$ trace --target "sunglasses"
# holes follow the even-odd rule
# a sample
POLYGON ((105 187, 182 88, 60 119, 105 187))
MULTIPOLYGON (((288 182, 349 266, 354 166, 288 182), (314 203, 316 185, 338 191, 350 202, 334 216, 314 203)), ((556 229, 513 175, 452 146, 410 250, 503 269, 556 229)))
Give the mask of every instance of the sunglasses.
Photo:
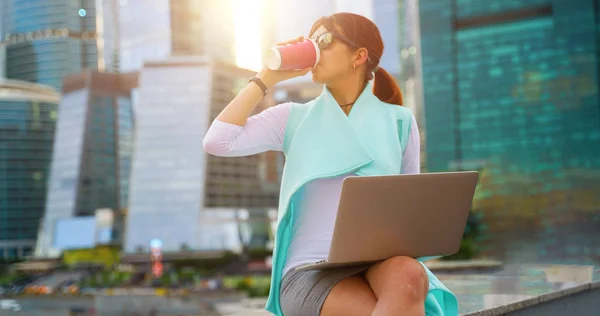
POLYGON ((353 48, 360 48, 355 43, 341 34, 329 31, 312 38, 318 45, 321 50, 324 50, 330 47, 334 40, 334 38, 353 48))

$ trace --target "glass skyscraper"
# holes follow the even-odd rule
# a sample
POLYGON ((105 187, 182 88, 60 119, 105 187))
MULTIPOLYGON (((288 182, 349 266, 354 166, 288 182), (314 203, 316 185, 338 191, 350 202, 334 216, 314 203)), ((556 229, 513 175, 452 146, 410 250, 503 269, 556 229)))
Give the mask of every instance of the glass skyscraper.
POLYGON ((598 0, 540 0, 522 1, 430 0, 420 2, 425 109, 427 130, 427 168, 431 171, 467 169, 481 169, 481 177, 474 206, 483 216, 484 252, 505 257, 509 260, 581 260, 600 255, 600 226, 600 102, 599 82, 600 60, 600 16, 598 0))
POLYGON ((373 4, 374 20, 380 31, 384 44, 384 53, 380 61, 379 65, 395 77, 399 77, 400 71, 400 49, 404 47, 402 41, 406 36, 407 30, 403 24, 404 20, 404 4, 405 0, 372 0, 373 4))
MULTIPOLYGON (((217 114, 235 95, 235 91, 246 84, 251 73, 235 67, 236 58, 235 45, 234 1, 208 0, 154 1, 150 4, 142 0, 122 1, 119 9, 121 18, 120 29, 121 39, 120 70, 141 70, 136 109, 135 141, 130 186, 129 208, 127 213, 124 249, 127 254, 147 251, 150 239, 160 238, 165 252, 174 252, 186 250, 197 251, 237 247, 239 226, 236 219, 241 207, 247 209, 249 221, 266 214, 266 207, 276 206, 278 181, 277 172, 273 175, 271 163, 276 157, 271 153, 235 159, 209 157, 204 153, 201 143, 208 126, 217 114)), ((270 25, 261 38, 262 46, 267 41, 274 42, 274 28, 270 25)), ((265 235, 263 229, 253 229, 251 240, 255 243, 265 235)), ((267 9, 275 3, 268 0, 267 9)), ((272 16, 265 23, 271 22, 272 16)))
POLYGON ((120 1, 119 13, 120 19, 119 27, 120 45, 120 71, 139 71, 147 60, 161 60, 170 56, 197 56, 206 55, 226 62, 235 63, 234 39, 233 0, 154 0, 150 2, 145 0, 120 1))
MULTIPOLYGON (((252 72, 238 68, 228 63, 218 62, 206 57, 174 57, 161 61, 147 62, 140 74, 140 97, 136 112, 134 155, 131 174, 130 194, 124 250, 128 254, 149 251, 149 241, 156 238, 162 240, 164 252, 218 250, 231 249, 237 241, 237 210, 247 209, 246 219, 259 217, 252 214, 255 209, 265 210, 277 205, 279 176, 268 166, 273 157, 268 154, 234 158, 213 157, 206 154, 202 146, 202 141, 210 123, 246 83, 252 72)), ((259 109, 264 109, 264 100, 259 109)))
POLYGON ((52 150, 59 97, 58 92, 50 87, 12 80, 0 82, 0 259, 15 259, 32 254, 35 244, 40 219, 43 215, 52 150))
POLYGON ((384 44, 384 53, 380 62, 380 66, 392 75, 397 81, 403 95, 403 105, 411 110, 416 117, 422 141, 421 152, 421 162, 424 167, 426 160, 426 156, 424 142, 426 134, 425 130, 423 107, 422 76, 420 54, 420 38, 418 0, 373 0, 374 12, 374 20, 380 31, 384 44))
POLYGON ((96 9, 97 0, 83 0, 79 1, 65 0, 2 0, 2 45, 6 47, 6 76, 9 78, 45 84, 60 90, 62 85, 62 80, 68 75, 81 72, 85 69, 97 69, 104 70, 104 53, 109 55, 113 53, 104 49, 105 40, 109 43, 108 50, 113 48, 112 39, 104 37, 114 35, 114 33, 104 28, 110 28, 112 24, 110 20, 104 21, 105 16, 111 17, 112 12, 105 10, 112 7, 104 4, 96 9))
MULTIPOLYGON (((121 209, 126 208, 129 198, 129 178, 131 170, 134 134, 134 115, 132 97, 130 92, 117 97, 118 125, 118 167, 119 195, 120 207, 121 209)), ((130 79, 132 83, 134 81, 130 79)))
POLYGON ((133 115, 130 99, 131 90, 137 85, 137 74, 113 74, 88 71, 77 75, 66 77, 63 89, 63 97, 60 103, 56 135, 49 182, 46 209, 36 248, 36 255, 42 257, 59 255, 59 249, 54 248, 55 229, 58 220, 81 216, 93 216, 98 209, 109 208, 118 214, 126 203, 122 198, 127 198, 127 187, 131 158, 132 123, 133 115))

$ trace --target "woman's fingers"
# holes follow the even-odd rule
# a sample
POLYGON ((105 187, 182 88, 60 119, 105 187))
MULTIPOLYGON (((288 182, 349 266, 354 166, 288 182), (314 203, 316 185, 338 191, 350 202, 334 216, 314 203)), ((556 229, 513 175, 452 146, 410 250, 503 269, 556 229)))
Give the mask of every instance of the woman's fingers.
POLYGON ((274 45, 279 46, 284 46, 290 44, 294 44, 300 42, 302 42, 304 40, 304 36, 302 36, 286 41, 277 43, 274 45))
POLYGON ((286 81, 288 79, 289 79, 306 75, 312 68, 305 68, 307 69, 289 70, 282 71, 282 76, 284 76, 286 81))
POLYGON ((305 68, 307 69, 303 69, 299 70, 300 74, 300 76, 306 75, 309 72, 314 68, 305 68))

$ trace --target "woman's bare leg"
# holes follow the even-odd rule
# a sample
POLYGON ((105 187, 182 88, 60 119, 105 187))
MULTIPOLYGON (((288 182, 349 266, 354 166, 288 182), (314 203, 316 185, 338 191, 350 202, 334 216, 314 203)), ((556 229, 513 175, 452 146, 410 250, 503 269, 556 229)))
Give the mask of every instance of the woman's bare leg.
POLYGON ((411 316, 416 315, 421 316, 425 314, 424 307, 424 301, 427 294, 429 285, 427 275, 422 265, 413 258, 397 256, 371 266, 367 271, 365 277, 378 300, 372 316, 402 315, 411 316))
POLYGON ((327 297, 321 310, 320 316, 370 316, 376 306, 377 300, 367 281, 363 277, 357 276, 352 276, 337 283, 327 297))

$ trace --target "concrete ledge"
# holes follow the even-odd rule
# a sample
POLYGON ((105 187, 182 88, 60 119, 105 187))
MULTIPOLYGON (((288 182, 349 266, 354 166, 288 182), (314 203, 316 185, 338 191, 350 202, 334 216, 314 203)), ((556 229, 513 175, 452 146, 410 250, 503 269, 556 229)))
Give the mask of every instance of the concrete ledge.
POLYGON ((459 260, 445 261, 437 259, 424 262, 425 266, 426 266, 433 272, 457 272, 466 271, 471 272, 486 271, 500 269, 503 267, 503 263, 499 261, 483 259, 479 260, 459 260))
POLYGON ((264 309, 267 299, 266 297, 262 298, 249 298, 241 300, 240 302, 222 303, 217 304, 216 309, 220 314, 230 316, 238 315, 241 316, 267 316, 272 314, 264 309))
MULTIPOLYGON (((453 289, 459 300, 461 316, 557 316, 561 315, 580 316, 600 316, 600 270, 593 266, 538 264, 506 264, 491 260, 463 261, 444 261, 432 260, 425 263, 449 288, 453 289), (482 269, 481 273, 471 273, 482 269)), ((268 315, 259 299, 247 301, 236 309, 229 309, 223 315, 260 316, 268 315)))
POLYGON ((272 316, 272 314, 264 309, 259 309, 261 310, 254 310, 241 312, 229 314, 224 314, 222 315, 231 316, 272 316))
MULTIPOLYGON (((542 295, 516 302, 489 309, 463 314, 463 316, 538 316, 568 315, 593 316, 600 315, 600 305, 596 304, 600 301, 600 281, 597 281, 542 295)), ((241 312, 226 313, 226 315, 233 316, 267 316, 271 314, 263 309, 249 308, 245 311, 241 312)), ((259 303, 260 299, 253 302, 259 303)))
POLYGON ((556 315, 567 315, 567 311, 569 315, 589 315, 591 316, 600 315, 600 308, 597 303, 600 302, 600 281, 596 281, 566 289, 557 291, 501 306, 493 308, 466 314, 463 316, 497 316, 501 315, 512 316, 545 315, 549 316, 556 315), (557 302, 561 307, 554 306, 557 302))

